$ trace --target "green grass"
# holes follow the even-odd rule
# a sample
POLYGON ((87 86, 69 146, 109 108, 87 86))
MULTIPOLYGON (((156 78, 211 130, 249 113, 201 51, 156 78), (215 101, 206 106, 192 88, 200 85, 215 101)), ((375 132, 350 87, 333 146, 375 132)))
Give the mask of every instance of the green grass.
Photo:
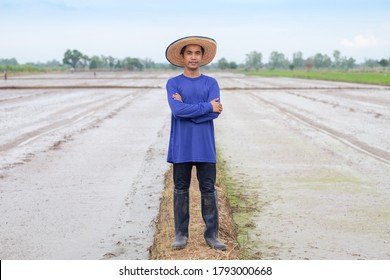
POLYGON ((67 69, 64 67, 46 67, 42 66, 26 65, 0 65, 0 74, 1 76, 4 72, 11 73, 40 73, 53 72, 64 71, 67 69))
POLYGON ((243 72, 244 74, 271 77, 287 77, 308 79, 312 79, 334 81, 348 82, 370 84, 386 85, 390 85, 390 72, 364 72, 330 71, 297 71, 269 71, 243 72))
POLYGON ((224 187, 228 197, 233 216, 234 223, 237 225, 237 239, 240 245, 240 259, 250 260, 251 259, 259 259, 262 257, 258 254, 251 253, 251 242, 249 236, 249 231, 256 227, 252 220, 253 215, 261 208, 256 198, 246 195, 246 190, 242 188, 241 184, 236 181, 230 174, 226 162, 221 155, 222 154, 218 149, 217 156, 217 184, 221 184, 224 187))

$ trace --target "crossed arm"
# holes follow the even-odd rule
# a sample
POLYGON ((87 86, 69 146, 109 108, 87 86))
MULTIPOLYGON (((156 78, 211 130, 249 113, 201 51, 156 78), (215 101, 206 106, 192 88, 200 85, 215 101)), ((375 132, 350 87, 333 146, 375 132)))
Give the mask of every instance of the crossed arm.
POLYGON ((167 95, 168 101, 173 117, 177 119, 186 119, 198 124, 212 120, 218 118, 223 109, 222 105, 219 101, 220 94, 219 89, 218 83, 212 80, 208 81, 205 90, 209 91, 208 92, 208 101, 192 104, 194 103, 185 103, 185 98, 180 94, 180 90, 186 90, 193 91, 192 87, 186 89, 189 85, 184 84, 180 86, 180 83, 174 79, 170 79, 167 83, 166 87, 167 91, 167 95))
POLYGON ((216 98, 208 102, 196 104, 188 104, 184 103, 180 94, 176 93, 172 95, 172 102, 177 104, 172 104, 172 107, 175 107, 174 114, 175 118, 189 119, 193 122, 198 124, 212 120, 218 118, 219 114, 222 112, 223 108, 222 104, 218 100, 220 98, 216 98))
MULTIPOLYGON (((213 108, 213 112, 216 113, 222 113, 223 108, 222 104, 218 101, 219 99, 220 98, 216 98, 211 101, 210 102, 213 108)), ((178 101, 183 102, 181 95, 178 93, 176 93, 172 95, 172 97, 173 99, 178 101)))

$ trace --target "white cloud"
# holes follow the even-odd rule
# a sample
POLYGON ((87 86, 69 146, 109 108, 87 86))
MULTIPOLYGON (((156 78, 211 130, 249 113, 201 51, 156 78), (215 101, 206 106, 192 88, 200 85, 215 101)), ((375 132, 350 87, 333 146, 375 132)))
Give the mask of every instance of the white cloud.
POLYGON ((358 35, 351 39, 343 39, 340 43, 343 47, 348 48, 360 48, 373 47, 378 45, 378 41, 376 37, 372 35, 358 35))

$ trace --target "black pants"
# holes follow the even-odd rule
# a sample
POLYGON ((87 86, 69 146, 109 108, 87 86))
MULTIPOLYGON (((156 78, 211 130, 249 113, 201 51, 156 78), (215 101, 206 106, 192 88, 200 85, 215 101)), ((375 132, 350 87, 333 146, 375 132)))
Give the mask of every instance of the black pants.
POLYGON ((173 174, 175 190, 181 192, 189 190, 191 179, 191 174, 192 168, 195 164, 197 171, 197 176, 199 183, 201 194, 214 194, 215 190, 216 174, 216 163, 200 162, 189 162, 187 163, 173 163, 173 174))

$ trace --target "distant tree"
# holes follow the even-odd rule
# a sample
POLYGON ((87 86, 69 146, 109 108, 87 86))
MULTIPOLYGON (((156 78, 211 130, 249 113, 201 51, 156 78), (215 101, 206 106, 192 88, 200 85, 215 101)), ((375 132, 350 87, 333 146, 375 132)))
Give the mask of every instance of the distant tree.
POLYGON ((89 67, 90 69, 94 69, 103 68, 105 65, 104 60, 103 60, 98 56, 92 56, 89 60, 89 67))
POLYGON ((313 66, 318 69, 321 68, 327 68, 331 66, 331 60, 326 54, 324 55, 320 53, 317 53, 313 58, 313 66))
POLYGON ((304 67, 304 61, 302 52, 298 51, 293 54, 293 59, 292 64, 288 67, 292 70, 295 68, 300 68, 304 67), (292 67, 293 69, 291 69, 291 65, 293 66, 292 67))
POLYGON ((217 64, 217 68, 223 70, 228 69, 229 67, 229 63, 226 58, 222 58, 218 60, 217 64))
POLYGON ((116 60, 116 62, 114 66, 115 69, 121 69, 122 67, 122 61, 120 60, 116 60))
POLYGON ((238 67, 237 63, 233 61, 232 60, 229 64, 229 69, 237 69, 238 67))
POLYGON ((64 56, 63 61, 64 64, 68 65, 73 68, 76 69, 77 65, 81 62, 83 64, 84 64, 86 56, 83 55, 80 51, 76 50, 69 50, 69 49, 65 52, 64 56), (84 61, 81 60, 83 59, 84 61))
POLYGON ((90 62, 90 58, 86 55, 82 55, 80 60, 79 63, 80 67, 86 67, 88 66, 90 62))
POLYGON ((14 58, 10 58, 12 59, 0 59, 0 65, 5 65, 14 66, 19 65, 16 59, 14 58))
POLYGON ((108 63, 108 67, 111 69, 115 67, 115 65, 116 59, 114 57, 110 56, 107 57, 108 63))
POLYGON ((123 60, 122 66, 124 69, 132 71, 137 70, 142 71, 143 69, 143 65, 138 58, 134 58, 128 57, 123 60))
POLYGON ((335 68, 339 68, 340 66, 341 58, 340 60, 341 55, 340 51, 336 50, 333 51, 333 56, 334 60, 333 64, 335 68))
POLYGON ((385 59, 382 59, 378 62, 379 64, 380 65, 384 68, 388 66, 389 65, 389 61, 385 59))
POLYGON ((355 59, 351 57, 347 59, 345 56, 342 61, 342 66, 345 68, 350 69, 354 67, 356 62, 356 60, 355 59))
POLYGON ((142 64, 143 64, 145 69, 150 69, 155 68, 155 62, 154 62, 149 58, 144 58, 146 59, 142 60, 142 64))
POLYGON ((378 61, 373 59, 365 59, 365 61, 363 65, 367 67, 373 68, 379 65, 378 61))
POLYGON ((257 70, 262 67, 262 53, 254 51, 253 51, 248 54, 246 54, 246 59, 245 64, 246 68, 253 69, 257 70))
POLYGON ((271 69, 282 68, 287 68, 290 63, 289 62, 285 57, 286 56, 282 53, 280 53, 275 51, 274 51, 270 53, 269 66, 271 69))

